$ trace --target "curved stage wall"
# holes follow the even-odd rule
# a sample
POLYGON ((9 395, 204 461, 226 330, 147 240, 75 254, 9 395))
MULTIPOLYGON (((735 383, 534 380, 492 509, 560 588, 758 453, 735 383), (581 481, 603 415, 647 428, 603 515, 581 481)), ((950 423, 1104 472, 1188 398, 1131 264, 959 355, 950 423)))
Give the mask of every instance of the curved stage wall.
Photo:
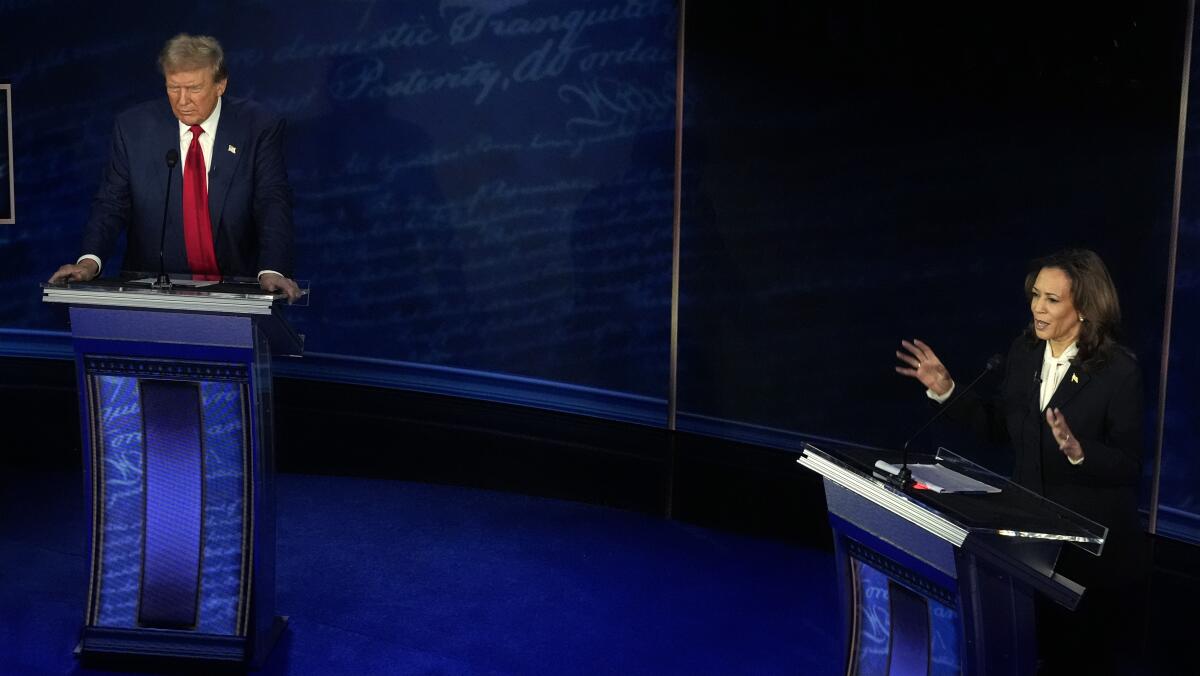
POLYGON ((669 1, 544 3, 443 1, 415 3, 245 3, 209 6, 182 13, 177 8, 115 7, 94 25, 61 25, 46 18, 72 14, 80 3, 47 3, 5 11, 5 26, 55 26, 52 33, 25 32, 0 71, 14 86, 21 225, 5 234, 5 248, 19 269, 6 281, 0 316, 6 326, 57 330, 63 323, 28 293, 28 282, 45 277, 51 261, 71 261, 108 148, 114 114, 129 105, 164 94, 154 61, 163 41, 179 30, 217 34, 229 53, 229 95, 253 97, 287 116, 288 168, 295 195, 298 271, 315 289, 311 308, 291 315, 311 351, 523 376, 666 399, 675 73, 675 8, 669 1))
MULTIPOLYGON (((163 41, 178 31, 215 34, 229 51, 230 95, 256 98, 288 118, 288 165, 295 193, 299 276, 314 286, 313 305, 290 315, 308 341, 308 358, 279 368, 281 375, 454 394, 664 427, 667 417, 678 12, 670 0, 471 0, 293 3, 265 0, 252 3, 113 7, 86 23, 58 19, 91 13, 83 2, 5 3, 0 18, 7 30, 0 81, 12 83, 18 222, 0 227, 0 355, 65 357, 64 318, 39 303, 36 284, 73 257, 105 157, 115 112, 163 93, 153 60, 163 41)), ((1140 356, 1147 378, 1147 491, 1149 498, 1172 225, 1171 206, 1186 4, 1129 2, 1122 10, 949 7, 930 9, 828 1, 781 14, 778 3, 689 4, 686 11, 678 387, 679 429, 787 448, 820 436, 895 447, 929 414, 918 391, 890 370, 898 339, 919 336, 936 345, 957 374, 972 374, 1026 322, 1019 285, 1026 260, 1066 245, 1094 247, 1109 263, 1123 296, 1128 342, 1140 356)), ((1200 541, 1200 512, 1188 487, 1199 474, 1184 358, 1172 354, 1158 525, 1165 533, 1200 541)), ((1186 317, 1196 263, 1187 238, 1195 220, 1186 190, 1175 318, 1186 317)), ((926 440, 968 450, 974 443, 937 428, 926 440)))

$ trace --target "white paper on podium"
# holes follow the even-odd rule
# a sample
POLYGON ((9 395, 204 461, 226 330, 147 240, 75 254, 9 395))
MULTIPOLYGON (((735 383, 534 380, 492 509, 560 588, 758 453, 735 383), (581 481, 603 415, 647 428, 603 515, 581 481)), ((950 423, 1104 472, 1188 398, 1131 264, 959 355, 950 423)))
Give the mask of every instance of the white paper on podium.
MULTIPOLYGON (((1001 489, 971 478, 940 464, 910 464, 908 467, 915 482, 934 492, 941 493, 974 493, 979 494, 1000 493, 1001 489)), ((875 466, 879 469, 894 475, 899 473, 901 467, 879 460, 875 466)))

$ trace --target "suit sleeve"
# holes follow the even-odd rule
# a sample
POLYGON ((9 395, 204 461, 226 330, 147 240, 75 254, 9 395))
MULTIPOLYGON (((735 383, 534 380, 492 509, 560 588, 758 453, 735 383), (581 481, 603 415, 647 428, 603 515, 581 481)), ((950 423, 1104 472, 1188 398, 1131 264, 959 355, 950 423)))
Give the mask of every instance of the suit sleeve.
POLYGON ((257 270, 275 270, 291 278, 294 273, 292 191, 288 182, 283 150, 285 121, 279 118, 260 132, 258 149, 253 170, 254 189, 253 194, 254 221, 257 225, 258 253, 257 270))
POLYGON ((130 166, 125 133, 119 118, 114 127, 109 161, 103 173, 100 186, 93 198, 89 219, 85 225, 80 254, 95 254, 102 260, 108 260, 122 231, 128 226, 131 216, 130 166))
POLYGON ((1002 402, 995 396, 982 395, 973 391, 963 394, 957 403, 952 399, 943 406, 954 406, 945 413, 947 418, 961 425, 967 426, 976 436, 998 444, 1006 443, 1009 437, 1005 421, 1002 402))
MULTIPOLYGON (((1012 372, 1016 350, 1016 342, 1005 361, 1004 378, 998 390, 991 393, 980 393, 977 388, 952 397, 941 405, 949 407, 945 414, 946 418, 971 430, 977 437, 999 444, 1004 444, 1009 441, 1004 396, 1009 390, 1009 384, 1013 376, 1012 372)), ((989 386, 989 382, 981 382, 980 385, 989 386)))
POLYGON ((1080 438, 1085 460, 1077 468, 1080 474, 1106 484, 1135 485, 1140 481, 1143 438, 1142 412, 1143 394, 1141 369, 1135 366, 1116 386, 1104 414, 1103 437, 1099 439, 1080 438))

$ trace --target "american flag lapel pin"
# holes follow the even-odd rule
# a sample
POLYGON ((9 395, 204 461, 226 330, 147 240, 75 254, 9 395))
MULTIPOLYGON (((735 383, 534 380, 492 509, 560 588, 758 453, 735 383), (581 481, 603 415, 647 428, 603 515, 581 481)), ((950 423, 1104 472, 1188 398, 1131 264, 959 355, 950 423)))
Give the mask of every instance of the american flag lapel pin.
POLYGON ((227 149, 229 153, 233 154, 237 154, 237 150, 236 146, 232 145, 228 145, 227 149))
POLYGON ((1073 383, 1077 384, 1079 383, 1079 379, 1077 374, 1072 374, 1072 378, 1071 379, 1073 383))

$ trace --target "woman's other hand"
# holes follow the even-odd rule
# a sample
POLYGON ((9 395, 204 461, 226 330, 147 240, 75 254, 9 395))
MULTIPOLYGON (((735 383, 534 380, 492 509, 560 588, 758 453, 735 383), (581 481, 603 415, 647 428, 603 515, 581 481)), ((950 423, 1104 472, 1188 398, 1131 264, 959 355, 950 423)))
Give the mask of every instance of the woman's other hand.
POLYGON ((1073 434, 1065 418, 1059 409, 1046 408, 1045 415, 1053 435, 1061 450, 1072 462, 1077 463, 1082 462, 1084 455, 1080 442, 1073 434))

